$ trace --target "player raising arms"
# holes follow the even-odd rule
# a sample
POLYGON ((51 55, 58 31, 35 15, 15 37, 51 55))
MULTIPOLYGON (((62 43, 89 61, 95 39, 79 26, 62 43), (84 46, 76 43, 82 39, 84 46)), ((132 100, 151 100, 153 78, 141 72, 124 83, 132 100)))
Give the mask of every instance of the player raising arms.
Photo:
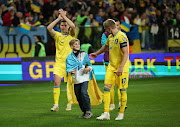
POLYGON ((127 36, 122 32, 117 29, 115 21, 111 19, 107 19, 103 24, 105 30, 109 35, 109 36, 105 45, 101 47, 101 49, 94 53, 92 53, 90 54, 90 58, 94 59, 95 58, 100 54, 104 52, 109 48, 109 59, 110 59, 106 74, 105 78, 104 93, 104 113, 100 116, 95 119, 100 120, 110 120, 109 108, 110 100, 110 91, 112 84, 116 81, 118 88, 121 92, 121 104, 119 113, 116 119, 114 120, 122 120, 124 117, 124 112, 127 101, 127 94, 126 90, 128 87, 129 67, 129 42, 127 36))
MULTIPOLYGON (((49 24, 47 28, 51 36, 54 38, 56 47, 56 53, 54 71, 54 87, 53 91, 54 95, 54 105, 52 109, 51 107, 51 111, 58 111, 59 107, 58 105, 60 93, 60 89, 61 79, 66 76, 66 59, 67 55, 69 55, 72 51, 72 50, 69 45, 69 41, 73 39, 75 35, 76 29, 75 31, 75 26, 71 20, 70 20, 66 17, 66 13, 63 9, 59 9, 59 15, 57 19, 55 20, 50 24, 49 24), (60 22, 60 26, 61 32, 57 32, 52 28, 59 22, 60 22), (70 30, 69 32, 69 28, 70 26, 70 30)), ((67 105, 67 109, 65 110, 71 110, 71 103, 69 102, 68 101, 69 105, 67 105)), ((68 99, 69 101, 69 98, 68 99)))

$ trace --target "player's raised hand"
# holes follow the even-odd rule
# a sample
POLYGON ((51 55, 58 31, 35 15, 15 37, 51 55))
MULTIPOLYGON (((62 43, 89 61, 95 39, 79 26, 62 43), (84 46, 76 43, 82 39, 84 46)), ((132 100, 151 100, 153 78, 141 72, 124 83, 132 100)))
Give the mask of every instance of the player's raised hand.
POLYGON ((59 9, 59 13, 61 16, 62 17, 66 16, 66 11, 62 10, 64 9, 59 9))
POLYGON ((59 12, 58 18, 59 20, 63 19, 63 18, 59 12))
POLYGON ((91 53, 89 57, 89 58, 93 59, 97 57, 97 54, 95 53, 91 53))

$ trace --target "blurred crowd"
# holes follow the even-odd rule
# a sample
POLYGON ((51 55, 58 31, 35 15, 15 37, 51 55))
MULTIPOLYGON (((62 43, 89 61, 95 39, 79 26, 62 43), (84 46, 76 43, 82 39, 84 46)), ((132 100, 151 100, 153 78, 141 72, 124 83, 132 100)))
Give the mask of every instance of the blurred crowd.
MULTIPOLYGON (((39 20, 41 24, 46 26, 58 17, 58 9, 62 8, 67 11, 67 17, 72 20, 75 24, 81 28, 83 26, 101 26, 106 19, 111 18, 117 18, 121 22, 125 22, 132 26, 139 25, 139 29, 141 44, 141 48, 164 48, 165 43, 164 42, 165 31, 165 26, 180 26, 180 0, 9 0, 11 1, 5 0, 0 0, 0 25, 5 26, 18 26, 23 23, 33 26, 39 20)), ((58 32, 59 30, 58 23, 56 29, 58 32)), ((82 34, 84 29, 80 29, 80 30, 82 34)), ((79 37, 83 37, 80 34, 79 37)))

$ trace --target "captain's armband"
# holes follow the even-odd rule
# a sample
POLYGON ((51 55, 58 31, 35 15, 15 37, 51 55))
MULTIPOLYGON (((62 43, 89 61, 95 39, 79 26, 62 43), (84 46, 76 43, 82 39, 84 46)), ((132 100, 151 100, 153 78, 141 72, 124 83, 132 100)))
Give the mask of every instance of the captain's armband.
POLYGON ((120 48, 127 47, 127 42, 122 42, 124 43, 120 43, 120 48))

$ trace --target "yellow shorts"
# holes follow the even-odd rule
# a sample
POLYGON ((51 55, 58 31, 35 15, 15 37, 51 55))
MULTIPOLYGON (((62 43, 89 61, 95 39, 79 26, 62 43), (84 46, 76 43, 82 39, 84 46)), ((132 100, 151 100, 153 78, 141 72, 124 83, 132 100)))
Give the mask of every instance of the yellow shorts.
POLYGON ((117 76, 116 73, 115 73, 112 71, 108 69, 107 70, 105 78, 105 84, 109 84, 113 85, 116 84, 119 89, 124 89, 128 88, 129 73, 130 72, 123 72, 121 76, 117 76))
POLYGON ((59 63, 61 62, 56 62, 54 68, 54 73, 52 74, 57 75, 61 78, 65 77, 66 75, 66 64, 63 62, 59 63))

